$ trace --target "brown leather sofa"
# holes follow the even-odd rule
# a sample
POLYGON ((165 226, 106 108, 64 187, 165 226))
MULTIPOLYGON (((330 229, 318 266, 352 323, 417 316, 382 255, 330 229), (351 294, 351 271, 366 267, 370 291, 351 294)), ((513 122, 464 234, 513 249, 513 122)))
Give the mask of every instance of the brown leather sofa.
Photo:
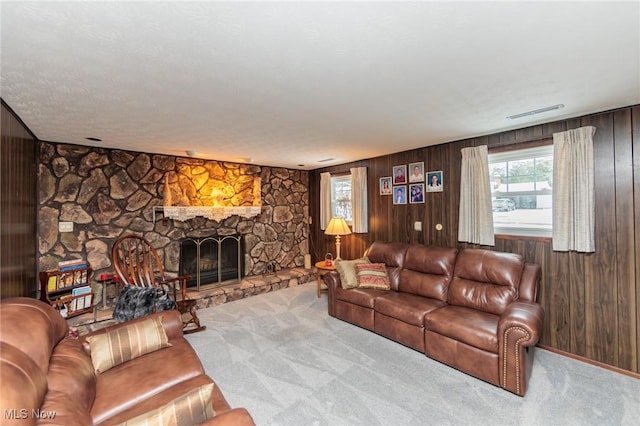
MULTIPOLYGON (((85 338, 89 335, 79 338, 70 337, 66 321, 48 304, 31 298, 9 298, 0 302, 0 409, 3 415, 2 424, 88 425, 109 425, 118 424, 172 402, 189 391, 214 381, 204 373, 202 364, 190 344, 183 338, 181 317, 178 311, 165 311, 97 331, 90 335, 96 335, 117 329, 137 321, 159 317, 171 346, 141 356, 114 367, 100 374, 95 373, 85 338)), ((213 385, 212 406, 217 415, 205 423, 213 425, 254 425, 253 419, 244 408, 231 409, 217 385, 213 385)))
POLYGON ((324 280, 329 290, 328 311, 330 315, 372 331, 424 353, 432 358, 521 396, 525 394, 532 361, 534 346, 539 340, 544 314, 543 308, 535 302, 540 278, 540 265, 526 263, 520 255, 479 249, 458 249, 413 244, 374 242, 364 253, 371 263, 385 263, 391 290, 364 288, 343 289, 338 271, 325 274, 324 280))

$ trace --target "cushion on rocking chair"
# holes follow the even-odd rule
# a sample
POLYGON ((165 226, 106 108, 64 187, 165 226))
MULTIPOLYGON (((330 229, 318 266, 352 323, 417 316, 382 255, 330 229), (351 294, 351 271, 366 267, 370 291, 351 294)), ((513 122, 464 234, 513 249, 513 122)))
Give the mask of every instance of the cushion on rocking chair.
POLYGON ((118 298, 114 309, 113 318, 119 322, 124 322, 136 318, 148 315, 152 313, 176 308, 176 302, 169 298, 168 294, 163 288, 157 287, 139 287, 127 284, 122 290, 118 298))

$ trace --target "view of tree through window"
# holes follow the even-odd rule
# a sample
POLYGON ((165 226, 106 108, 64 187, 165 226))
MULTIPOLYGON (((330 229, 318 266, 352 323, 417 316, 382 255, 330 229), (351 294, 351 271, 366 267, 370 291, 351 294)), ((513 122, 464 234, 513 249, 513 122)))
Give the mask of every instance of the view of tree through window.
POLYGON ((552 227, 553 147, 549 145, 541 147, 498 153, 489 155, 489 168, 491 180, 492 199, 495 233, 500 234, 550 236, 552 227))
POLYGON ((347 223, 351 226, 352 220, 351 187, 351 175, 346 175, 342 176, 335 176, 331 177, 331 208, 332 216, 339 217, 344 217, 347 223))

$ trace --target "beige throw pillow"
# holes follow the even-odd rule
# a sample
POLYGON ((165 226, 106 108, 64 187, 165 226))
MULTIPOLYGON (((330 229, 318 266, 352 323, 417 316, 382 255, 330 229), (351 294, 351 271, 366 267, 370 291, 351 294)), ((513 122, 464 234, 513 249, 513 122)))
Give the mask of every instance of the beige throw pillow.
POLYGON ((347 260, 337 259, 335 262, 336 266, 336 270, 340 273, 341 285, 343 289, 355 288, 358 286, 355 267, 359 264, 368 264, 369 262, 368 258, 364 257, 363 258, 352 260, 347 260))
POLYGON ((203 385, 188 392, 175 400, 160 407, 138 416, 121 424, 120 426, 161 426, 174 425, 179 426, 194 425, 202 423, 214 417, 215 413, 212 406, 212 395, 214 384, 209 384, 203 385))
POLYGON ((118 365, 146 354, 172 345, 169 342, 160 318, 152 318, 146 320, 133 323, 106 333, 88 337, 86 341, 90 344, 92 362, 96 373, 100 374, 118 365))
POLYGON ((385 290, 390 290, 390 283, 385 264, 381 263, 371 263, 369 264, 362 264, 356 265, 356 272, 358 288, 369 288, 385 290))

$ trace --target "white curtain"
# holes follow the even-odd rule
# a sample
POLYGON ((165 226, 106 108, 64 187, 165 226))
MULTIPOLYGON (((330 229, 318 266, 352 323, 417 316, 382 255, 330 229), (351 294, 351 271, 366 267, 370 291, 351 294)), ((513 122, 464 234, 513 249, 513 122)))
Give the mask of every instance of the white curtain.
POLYGON ((320 226, 321 230, 325 230, 330 220, 332 215, 331 210, 331 174, 327 172, 320 174, 320 226))
POLYGON ((462 157, 461 174, 458 241, 491 246, 495 245, 489 170, 488 159, 488 149, 485 144, 477 147, 465 148, 461 150, 462 157))
POLYGON ((350 168, 351 175, 352 219, 352 231, 355 233, 368 233, 368 205, 367 167, 350 168))
POLYGON ((572 130, 553 134, 554 144, 553 187, 553 224, 552 239, 553 251, 566 251, 573 250, 581 252, 595 252, 594 223, 595 218, 593 138, 596 129, 593 125, 572 130))

